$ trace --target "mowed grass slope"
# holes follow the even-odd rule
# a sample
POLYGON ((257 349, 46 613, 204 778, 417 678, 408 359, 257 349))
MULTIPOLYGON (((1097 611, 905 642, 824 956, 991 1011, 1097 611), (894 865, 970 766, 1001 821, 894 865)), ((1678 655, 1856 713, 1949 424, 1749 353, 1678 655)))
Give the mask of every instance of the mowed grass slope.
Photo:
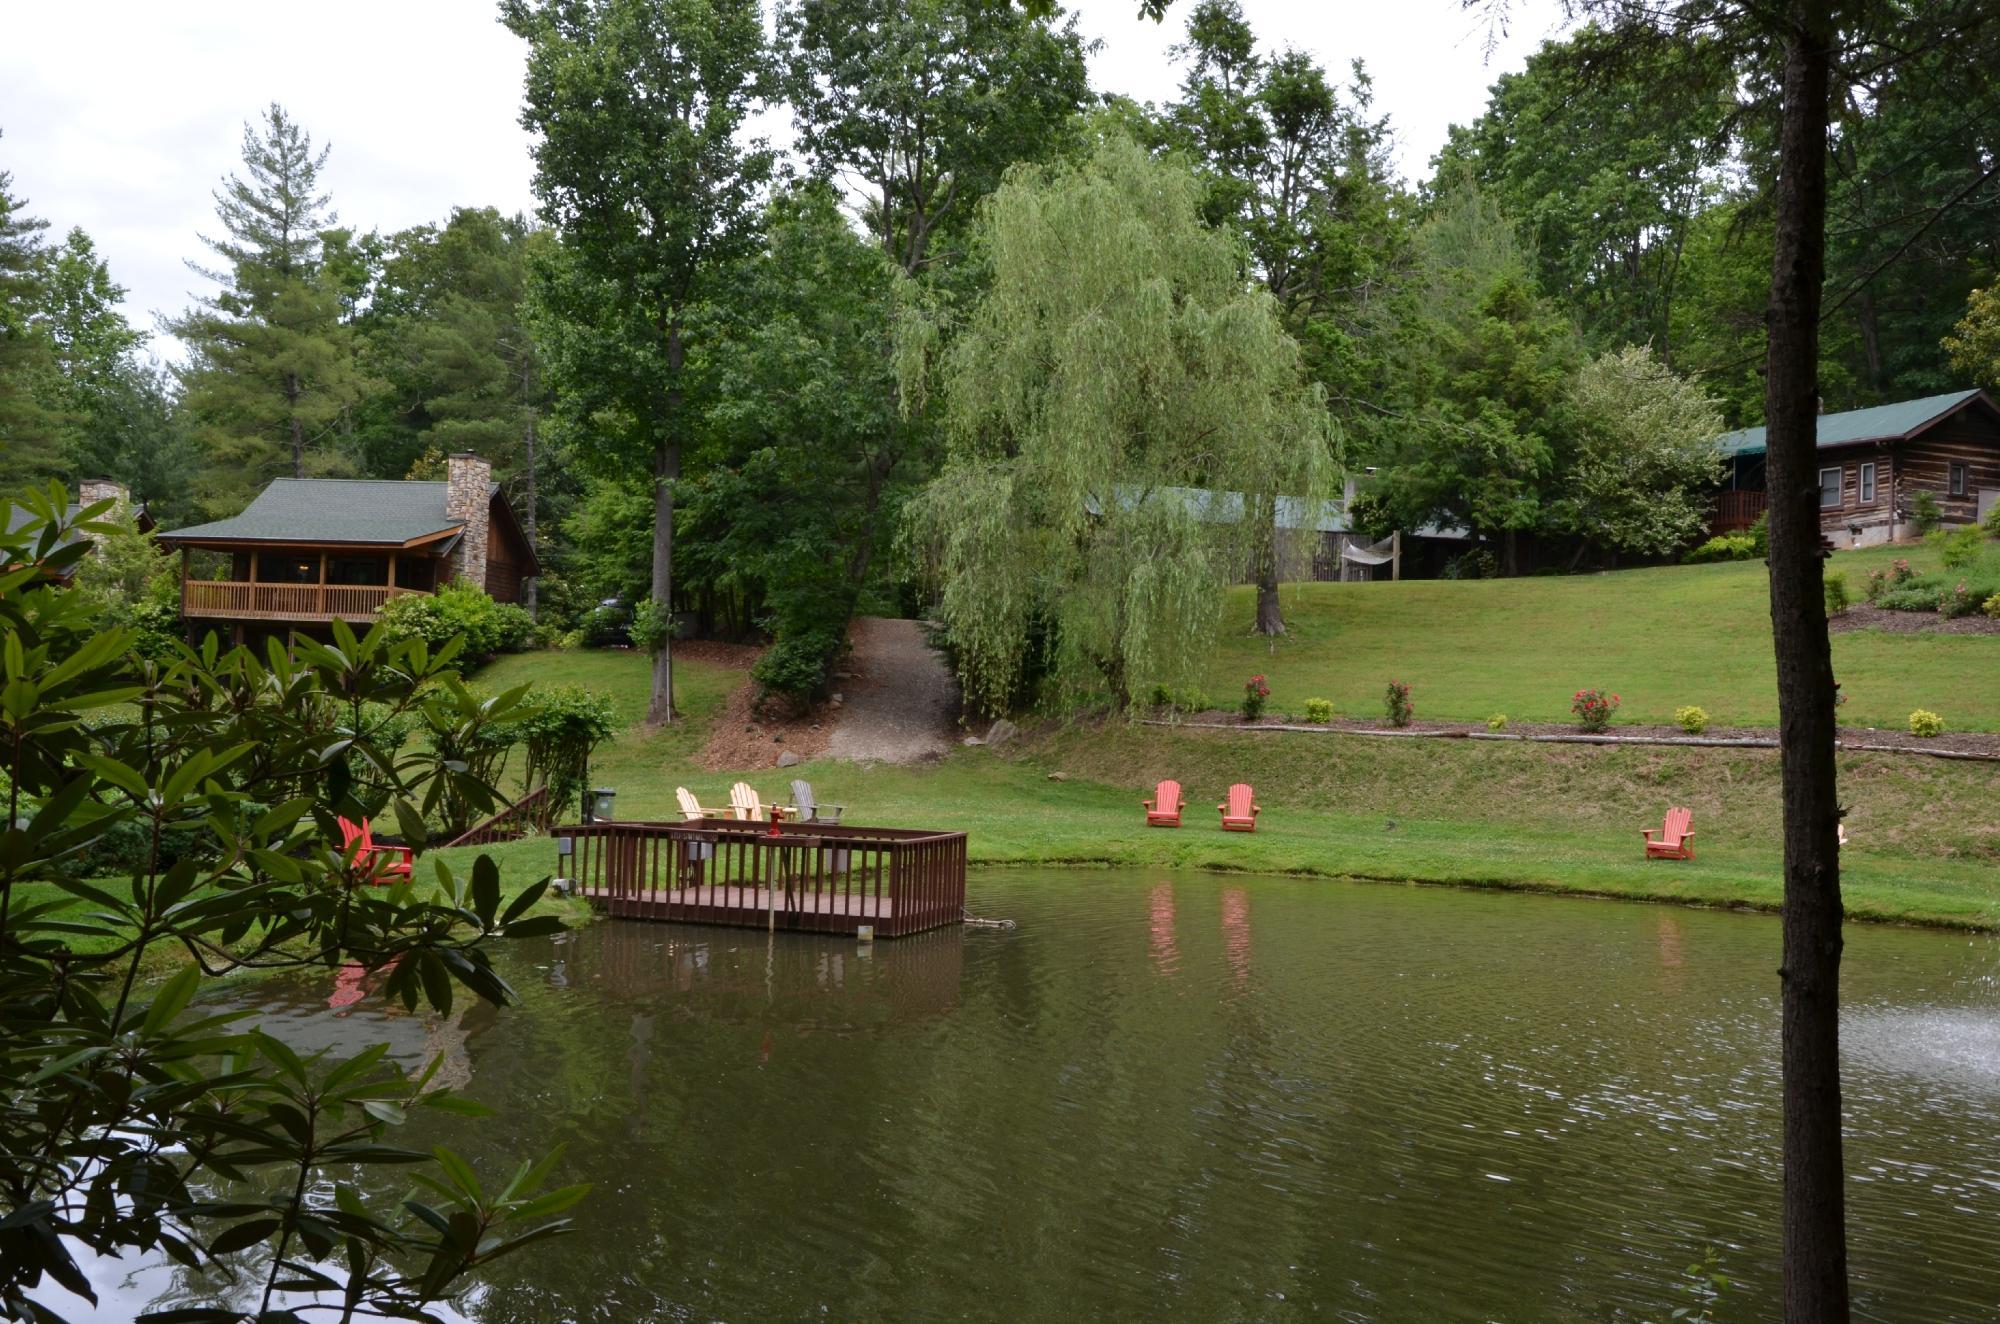
MULTIPOLYGON (((770 799, 785 797, 792 777, 809 778, 824 802, 845 804, 850 823, 967 830, 973 862, 986 865, 1064 865, 1227 870, 1514 888, 1774 908, 1781 892, 1777 754, 1766 750, 1557 746, 1270 733, 1195 732, 1114 722, 1047 729, 1003 750, 963 749, 939 763, 872 767, 817 759, 795 770, 703 772, 691 761, 737 672, 694 664, 680 671, 689 721, 669 731, 629 730, 601 752, 592 781, 616 787, 621 819, 676 818, 674 786, 686 784, 707 804, 726 803, 728 784, 744 777, 770 799), (1652 863, 1641 858, 1639 828, 1656 825, 1670 803, 1695 809, 1697 861, 1652 863), (1228 783, 1252 781, 1265 814, 1255 835, 1220 833, 1214 809, 1228 783), (1165 776, 1188 787, 1186 827, 1147 830, 1138 803, 1165 776)), ((1844 898, 1854 916, 2000 928, 2000 778, 1990 765, 1851 753, 1841 763, 1852 842, 1844 858, 1844 898)), ((643 713, 646 661, 632 654, 542 654, 512 658, 478 677, 484 683, 571 679, 600 686, 631 716, 643 713)), ((552 843, 539 839, 494 848, 515 885, 556 867, 552 843)))
MULTIPOLYGON (((1418 717, 1472 722, 1503 712, 1514 721, 1570 721, 1570 696, 1591 686, 1621 695, 1620 723, 1665 724, 1680 705, 1699 705, 1716 725, 1774 726, 1777 715, 1765 565, 1755 561, 1510 580, 1288 585, 1281 592, 1289 634, 1275 643, 1249 634, 1255 598, 1247 587, 1230 590, 1220 643, 1202 684, 1214 703, 1232 706, 1250 675, 1263 673, 1271 687, 1271 712, 1301 714, 1306 697, 1330 698, 1343 716, 1380 717, 1388 680, 1411 683, 1418 717)), ((1903 729, 1915 707, 1939 712, 1953 731, 2000 731, 2000 637, 1852 631, 1833 638, 1835 668, 1849 701, 1840 714, 1844 725, 1903 729)), ((1828 567, 1844 574, 1858 603, 1868 572, 1905 556, 1922 573, 1937 565, 1931 548, 1875 548, 1836 554, 1828 567)))

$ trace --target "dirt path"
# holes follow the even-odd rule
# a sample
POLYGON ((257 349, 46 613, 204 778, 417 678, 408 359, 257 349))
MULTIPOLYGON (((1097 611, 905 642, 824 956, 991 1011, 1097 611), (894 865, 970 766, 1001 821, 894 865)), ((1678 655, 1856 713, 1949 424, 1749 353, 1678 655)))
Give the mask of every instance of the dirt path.
POLYGON ((903 763, 941 756, 952 747, 959 700, 958 689, 941 655, 928 646, 919 622, 880 618, 858 618, 851 627, 850 678, 834 682, 844 698, 826 753, 833 758, 903 763))

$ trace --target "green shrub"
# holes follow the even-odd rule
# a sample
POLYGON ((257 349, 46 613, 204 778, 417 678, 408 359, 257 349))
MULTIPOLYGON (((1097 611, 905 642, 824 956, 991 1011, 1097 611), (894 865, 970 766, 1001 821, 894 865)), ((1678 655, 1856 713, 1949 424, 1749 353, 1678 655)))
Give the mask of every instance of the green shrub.
POLYGON ((1487 731, 1498 732, 1505 730, 1510 722, 1505 713, 1495 713, 1486 720, 1487 731))
POLYGON ((835 662, 844 650, 844 636, 831 630, 813 630, 779 640, 763 653, 751 669, 751 677, 759 685, 760 697, 782 695, 795 699, 809 699, 824 686, 835 662))
POLYGON ((1402 728, 1409 725, 1414 715, 1414 709, 1411 699, 1411 688, 1408 683, 1392 680, 1387 686, 1385 701, 1388 719, 1392 727, 1402 728))
POLYGON ((1826 614, 1830 617, 1844 614, 1851 603, 1845 574, 1840 572, 1826 572, 1823 581, 1823 597, 1826 614))
POLYGON ((1942 521, 1942 511, 1935 495, 1927 489, 1919 489, 1912 499, 1912 521, 1918 533, 1926 537, 1938 530, 1942 521))
POLYGON ((1309 723, 1324 724, 1331 722, 1335 714, 1335 708, 1331 700, 1320 698, 1307 698, 1304 703, 1305 720, 1309 723))
POLYGON ((1493 552, 1482 548, 1474 548, 1447 562, 1441 571, 1444 579, 1485 579, 1498 577, 1499 571, 1499 561, 1493 552))
POLYGON ((1962 569, 1977 562, 1982 552, 1983 538, 1980 528, 1966 526, 1949 531, 1938 530, 1927 535, 1927 541, 1938 548, 1941 565, 1947 569, 1962 569))
POLYGON ((1712 537, 1683 556, 1684 564, 1701 564, 1755 559, 1760 554, 1751 538, 1746 535, 1736 534, 1712 537))
POLYGON ((1876 604, 1885 610, 1904 611, 1939 611, 1943 590, 1941 586, 1924 583, 1913 583, 1903 588, 1893 588, 1881 594, 1876 604))
POLYGON ((1982 610, 1990 618, 2000 619, 2000 591, 1985 599, 1982 610))
POLYGON ((499 653, 521 651, 534 638, 534 622, 525 610, 513 604, 499 604, 480 588, 455 580, 431 594, 407 594, 390 598, 379 610, 378 619, 391 643, 421 638, 433 654, 455 637, 465 640, 452 666, 460 671, 499 653))
POLYGON ((1700 735, 1707 729, 1709 718, 1705 710, 1698 706, 1689 705, 1676 708, 1674 715, 1675 723, 1688 735, 1700 735))
POLYGON ((1888 575, 1886 571, 1878 568, 1869 572, 1864 583, 1864 597, 1866 602, 1872 605, 1876 604, 1888 586, 1888 575))
POLYGON ((1752 556, 1759 558, 1767 556, 1769 551, 1768 518, 1768 511, 1759 514, 1749 530, 1749 536, 1752 546, 1752 556))
POLYGON ((1175 688, 1162 683, 1155 683, 1146 694, 1152 707, 1173 710, 1179 712, 1199 712, 1208 710, 1214 706, 1208 695, 1197 687, 1175 688))
POLYGON ((669 645, 672 637, 672 611, 650 597, 641 601, 635 608, 627 629, 632 645, 651 656, 655 656, 669 645))
POLYGON ((556 822, 566 818, 571 807, 578 804, 587 779, 591 755, 616 729, 615 709, 609 699, 576 685, 537 686, 529 695, 529 710, 513 727, 525 746, 527 763, 523 785, 529 789, 546 785, 550 798, 549 810, 556 822))
POLYGON ((1982 524, 1981 527, 1986 536, 1992 538, 2000 538, 2000 504, 1996 504, 1989 512, 1982 524))
POLYGON ((1944 730, 1944 721, 1940 715, 1925 709, 1916 709, 1909 716, 1909 728, 1912 734, 1920 737, 1929 738, 1941 735, 1944 730))

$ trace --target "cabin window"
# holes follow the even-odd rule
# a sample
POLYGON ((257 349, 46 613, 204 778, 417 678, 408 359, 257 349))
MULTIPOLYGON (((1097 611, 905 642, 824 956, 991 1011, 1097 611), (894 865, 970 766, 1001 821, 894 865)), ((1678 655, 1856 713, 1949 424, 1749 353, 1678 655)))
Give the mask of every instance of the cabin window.
POLYGON ((1819 469, 1820 504, 1823 509, 1838 509, 1842 504, 1843 471, 1840 467, 1819 469))
POLYGON ((382 586, 387 584, 387 560, 381 557, 361 557, 338 556, 329 558, 327 580, 331 585, 382 586))
POLYGON ((433 590, 436 580, 436 559, 426 556, 405 556, 397 562, 397 587, 423 591, 433 590))
POLYGON ((1858 499, 1861 504, 1872 504, 1876 499, 1876 463, 1869 462, 1860 465, 1859 474, 1859 494, 1858 499))
POLYGON ((1965 496, 1967 488, 1967 466, 1962 463, 1950 463, 1948 474, 1948 495, 1957 496, 1965 496))
POLYGON ((306 557, 264 552, 257 555, 256 571, 259 582, 273 584, 306 584, 319 582, 320 563, 318 556, 306 557))

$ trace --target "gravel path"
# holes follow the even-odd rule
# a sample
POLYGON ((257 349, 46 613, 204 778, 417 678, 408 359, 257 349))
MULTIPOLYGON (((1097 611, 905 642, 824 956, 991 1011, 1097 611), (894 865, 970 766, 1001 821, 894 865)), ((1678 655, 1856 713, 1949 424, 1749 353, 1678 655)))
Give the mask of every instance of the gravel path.
POLYGON ((850 678, 834 682, 845 698, 826 753, 833 758, 903 763, 941 756, 952 747, 959 701, 958 689, 941 655, 929 647, 919 622, 881 618, 857 618, 851 626, 850 678))

